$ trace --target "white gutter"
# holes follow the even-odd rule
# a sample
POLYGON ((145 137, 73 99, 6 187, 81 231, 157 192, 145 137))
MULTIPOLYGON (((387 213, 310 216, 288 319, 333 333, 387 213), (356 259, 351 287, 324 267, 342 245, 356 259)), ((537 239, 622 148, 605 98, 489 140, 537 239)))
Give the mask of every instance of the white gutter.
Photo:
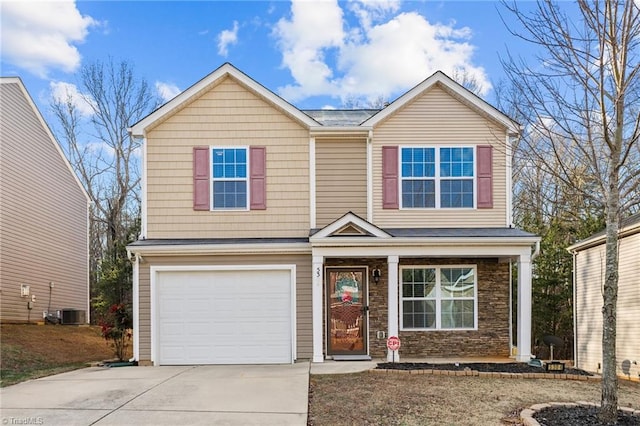
POLYGON ((334 237, 319 239, 315 239, 311 236, 310 241, 314 247, 345 247, 406 246, 462 246, 466 247, 473 246, 530 246, 536 243, 536 249, 531 259, 538 255, 540 242, 539 238, 507 238, 485 237, 423 237, 419 238, 413 237, 398 237, 386 238, 382 241, 379 239, 365 239, 362 237, 334 237))
POLYGON ((531 260, 533 263, 533 261, 540 253, 540 239, 538 239, 535 243, 535 247, 534 251, 531 256, 531 260))

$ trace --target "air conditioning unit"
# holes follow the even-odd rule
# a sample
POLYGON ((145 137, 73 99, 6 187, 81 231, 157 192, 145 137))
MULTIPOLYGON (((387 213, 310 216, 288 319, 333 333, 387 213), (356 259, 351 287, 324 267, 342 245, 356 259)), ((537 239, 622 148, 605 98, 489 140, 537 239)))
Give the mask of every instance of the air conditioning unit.
POLYGON ((62 309, 60 316, 60 323, 64 325, 69 325, 86 324, 86 313, 84 310, 68 309, 62 309))

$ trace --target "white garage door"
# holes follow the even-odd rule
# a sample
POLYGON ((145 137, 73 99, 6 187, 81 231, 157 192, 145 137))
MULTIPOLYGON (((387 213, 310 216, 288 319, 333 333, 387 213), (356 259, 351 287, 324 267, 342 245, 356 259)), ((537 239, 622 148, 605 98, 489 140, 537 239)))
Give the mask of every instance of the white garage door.
POLYGON ((293 344, 292 310, 293 290, 291 269, 242 270, 156 271, 155 287, 157 306, 155 316, 157 323, 157 361, 161 365, 214 364, 261 364, 293 362, 292 348, 293 344))

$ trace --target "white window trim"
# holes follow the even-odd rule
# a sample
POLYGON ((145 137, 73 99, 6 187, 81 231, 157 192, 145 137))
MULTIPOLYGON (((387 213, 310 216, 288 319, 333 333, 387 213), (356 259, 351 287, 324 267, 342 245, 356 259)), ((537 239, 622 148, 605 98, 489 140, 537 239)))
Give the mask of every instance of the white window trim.
POLYGON ((401 265, 400 268, 398 289, 399 297, 399 309, 400 331, 415 331, 420 332, 427 331, 431 332, 438 331, 478 331, 478 282, 477 265, 401 265), (441 295, 441 288, 440 269, 467 268, 473 269, 474 273, 474 293, 473 297, 474 305, 474 326, 471 328, 442 328, 441 323, 441 302, 444 300, 470 300, 467 298, 447 298, 443 299, 441 295), (403 297, 403 282, 402 278, 404 269, 436 269, 436 293, 435 298, 425 298, 427 297, 417 298, 413 297, 407 298, 403 297), (404 328, 403 305, 404 300, 435 300, 436 310, 435 314, 436 318, 436 326, 433 328, 404 328))
MULTIPOLYGON (((210 205, 210 211, 222 212, 231 211, 229 212, 250 211, 250 179, 251 175, 250 162, 250 146, 210 146, 209 156, 210 160, 210 178, 209 183, 210 205), (246 176, 244 179, 246 183, 246 204, 244 208, 214 208, 214 199, 213 186, 214 178, 213 173, 213 151, 216 149, 244 149, 246 153, 246 176)), ((232 180, 236 181, 241 179, 226 179, 216 179, 215 180, 220 181, 232 180)))
MULTIPOLYGON (((437 210, 453 211, 470 210, 477 209, 477 145, 459 145, 403 145, 399 146, 398 159, 398 184, 399 206, 399 210, 426 210, 430 211, 437 210), (460 179, 472 179, 473 183, 473 206, 469 207, 440 207, 441 201, 440 183, 442 179, 440 175, 440 148, 472 148, 474 157, 473 160, 473 178, 463 177, 460 179), (404 178, 402 175, 402 150, 406 148, 433 148, 435 151, 435 177, 413 178, 404 178), (418 180, 433 179, 435 182, 435 207, 404 207, 403 202, 403 198, 402 183, 404 179, 411 180, 418 180)), ((448 177, 444 180, 459 179, 455 177, 448 177)))

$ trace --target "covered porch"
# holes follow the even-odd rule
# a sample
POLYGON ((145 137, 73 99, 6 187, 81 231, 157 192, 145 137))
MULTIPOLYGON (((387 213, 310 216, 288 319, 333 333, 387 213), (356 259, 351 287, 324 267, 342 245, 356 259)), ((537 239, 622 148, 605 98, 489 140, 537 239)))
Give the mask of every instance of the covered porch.
POLYGON ((313 363, 353 355, 353 359, 375 358, 396 361, 411 359, 487 358, 508 360, 514 354, 517 361, 527 362, 531 355, 531 264, 539 239, 535 236, 516 229, 380 229, 353 214, 347 214, 337 221, 314 233, 310 238, 313 258, 312 271, 313 363), (517 308, 513 310, 511 270, 518 267, 517 308), (394 351, 387 348, 388 336, 400 337, 401 347, 394 351), (518 337, 514 351, 513 335, 518 337), (464 291, 451 292, 453 286, 464 291), (345 312, 350 313, 345 322, 345 312), (353 319, 361 311, 359 319, 353 319), (351 279, 355 284, 345 282, 351 279))

